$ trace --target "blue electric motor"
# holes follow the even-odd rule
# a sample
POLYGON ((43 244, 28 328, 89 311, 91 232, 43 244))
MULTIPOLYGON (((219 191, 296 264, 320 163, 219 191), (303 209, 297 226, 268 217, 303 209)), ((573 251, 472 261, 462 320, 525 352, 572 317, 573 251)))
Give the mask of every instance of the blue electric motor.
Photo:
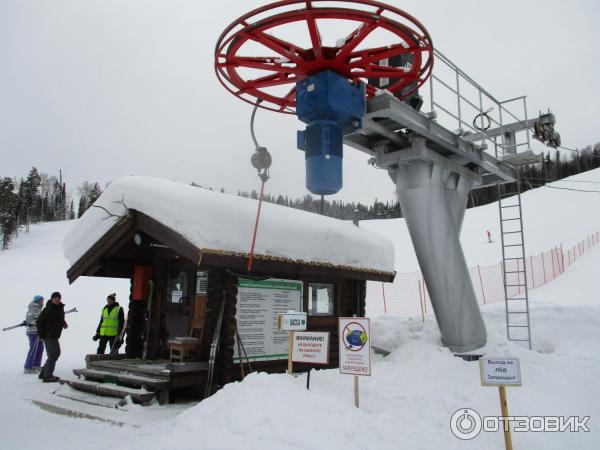
POLYGON ((337 193, 343 186, 342 168, 343 150, 343 135, 360 127, 365 108, 365 84, 353 85, 345 78, 331 71, 324 71, 309 77, 297 83, 296 94, 296 110, 298 118, 308 125, 306 129, 297 133, 298 149, 305 151, 306 169, 306 187, 311 193, 319 195, 328 195, 337 193))

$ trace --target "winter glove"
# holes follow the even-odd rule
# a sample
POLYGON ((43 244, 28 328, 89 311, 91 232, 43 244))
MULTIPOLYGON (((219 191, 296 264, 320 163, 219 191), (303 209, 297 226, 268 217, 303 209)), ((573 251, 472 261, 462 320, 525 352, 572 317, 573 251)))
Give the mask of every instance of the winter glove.
POLYGON ((101 337, 97 334, 95 334, 92 339, 94 340, 92 341, 98 341, 100 338, 101 337))

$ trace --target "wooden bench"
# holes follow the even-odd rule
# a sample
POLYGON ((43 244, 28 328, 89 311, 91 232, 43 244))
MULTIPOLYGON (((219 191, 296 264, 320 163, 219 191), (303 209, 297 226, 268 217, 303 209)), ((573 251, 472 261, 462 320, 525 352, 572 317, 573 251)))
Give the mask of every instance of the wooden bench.
POLYGON ((182 362, 191 361, 199 358, 200 343, 200 339, 189 337, 180 337, 167 341, 170 349, 170 362, 182 362))
POLYGON ((200 356, 200 349, 202 333, 202 328, 193 326, 188 337, 177 337, 168 341, 168 345, 170 350, 170 362, 182 362, 198 360, 200 356))

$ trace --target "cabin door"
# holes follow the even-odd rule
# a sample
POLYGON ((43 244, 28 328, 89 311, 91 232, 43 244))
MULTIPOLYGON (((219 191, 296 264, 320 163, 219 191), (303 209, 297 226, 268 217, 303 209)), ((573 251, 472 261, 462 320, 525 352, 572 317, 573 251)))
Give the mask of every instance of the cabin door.
POLYGON ((168 277, 166 307, 166 326, 169 339, 188 336, 189 332, 188 322, 189 324, 189 306, 190 302, 189 295, 189 276, 188 272, 178 269, 169 269, 168 277))

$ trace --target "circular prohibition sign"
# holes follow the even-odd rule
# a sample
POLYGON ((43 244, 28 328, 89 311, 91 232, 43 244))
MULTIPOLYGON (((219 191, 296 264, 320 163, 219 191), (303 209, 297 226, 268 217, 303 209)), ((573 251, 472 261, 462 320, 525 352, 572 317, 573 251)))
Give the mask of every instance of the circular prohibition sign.
POLYGON ((350 351, 357 352, 363 349, 369 337, 366 330, 360 323, 356 322, 349 322, 344 328, 342 333, 344 337, 343 342, 345 347, 350 351))

